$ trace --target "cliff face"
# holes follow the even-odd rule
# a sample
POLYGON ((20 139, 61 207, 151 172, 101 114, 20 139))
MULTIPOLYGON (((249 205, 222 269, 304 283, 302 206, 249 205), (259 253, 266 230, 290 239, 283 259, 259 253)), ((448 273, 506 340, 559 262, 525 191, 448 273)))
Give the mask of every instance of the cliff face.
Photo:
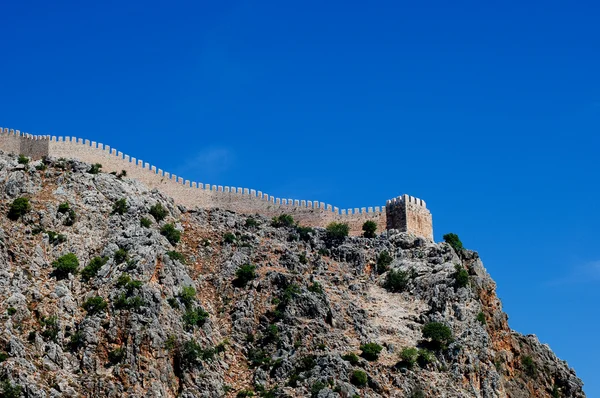
POLYGON ((475 251, 456 251, 444 243, 434 244, 407 234, 391 231, 374 239, 355 237, 336 239, 323 231, 271 225, 271 220, 258 216, 249 217, 222 210, 194 210, 175 205, 172 200, 134 180, 105 173, 89 174, 90 165, 50 158, 44 171, 41 162, 19 165, 15 156, 0 155, 0 191, 3 197, 0 219, 0 345, 2 388, 6 396, 47 397, 211 397, 234 396, 297 397, 583 397, 582 383, 571 369, 533 336, 523 336, 510 329, 491 280, 475 251), (8 215, 10 204, 18 197, 29 197, 30 211, 8 215), (68 273, 70 265, 78 274, 68 273))

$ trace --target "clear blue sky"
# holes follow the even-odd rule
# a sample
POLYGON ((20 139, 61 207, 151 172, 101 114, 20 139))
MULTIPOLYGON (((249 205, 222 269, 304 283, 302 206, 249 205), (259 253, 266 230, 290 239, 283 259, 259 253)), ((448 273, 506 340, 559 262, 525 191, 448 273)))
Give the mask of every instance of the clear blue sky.
POLYGON ((600 5, 593 2, 538 1, 500 2, 379 2, 317 1, 291 2, 186 2, 131 1, 81 2, 14 1, 1 3, 2 31, 0 38, 0 125, 38 134, 69 135, 97 140, 177 174, 199 182, 255 188, 282 197, 324 201, 343 208, 383 205, 386 199, 405 193, 425 199, 433 213, 436 240, 449 231, 458 233, 467 247, 478 250, 495 281, 514 330, 535 334, 578 371, 589 396, 600 396, 600 381, 597 377, 600 344, 597 338, 600 289, 599 211, 600 79, 600 5))

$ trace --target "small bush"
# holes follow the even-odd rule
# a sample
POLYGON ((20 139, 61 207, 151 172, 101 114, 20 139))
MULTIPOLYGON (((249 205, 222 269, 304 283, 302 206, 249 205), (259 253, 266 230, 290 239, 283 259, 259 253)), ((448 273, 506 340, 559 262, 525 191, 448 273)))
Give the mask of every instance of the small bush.
POLYGON ((274 217, 273 218, 271 224, 274 227, 280 228, 281 227, 291 227, 295 225, 295 222, 292 216, 287 214, 281 214, 281 215, 274 217))
POLYGON ((452 233, 450 233, 443 235, 443 237, 444 241, 450 245, 456 252, 460 252, 464 249, 463 245, 457 234, 452 233))
POLYGON ((373 221, 369 220, 364 223, 362 227, 363 232, 363 236, 366 238, 375 238, 376 236, 377 224, 373 221))
POLYGON ((392 262, 393 261, 393 257, 388 253, 389 252, 385 250, 381 252, 380 253, 377 258, 376 269, 378 274, 383 274, 383 273, 388 271, 389 270, 389 266, 392 262))
POLYGON ((168 213, 166 209, 159 203, 157 203, 150 208, 149 212, 155 219, 158 222, 162 221, 167 215, 168 213))
POLYGON ((19 164, 23 164, 25 165, 29 163, 29 158, 25 156, 22 154, 21 153, 18 157, 18 162, 19 164))
POLYGON ((78 331, 71 335, 69 342, 67 344, 70 351, 73 352, 77 350, 84 345, 84 340, 82 331, 78 331))
POLYGON ((145 228, 150 228, 152 223, 151 220, 145 217, 144 217, 140 219, 140 225, 145 228))
POLYGON ((54 341, 56 341, 59 331, 58 318, 55 314, 53 316, 42 318, 41 322, 40 322, 44 329, 41 334, 44 338, 54 341))
POLYGON ((214 348, 209 348, 203 349, 198 343, 193 340, 184 343, 180 353, 180 360, 183 367, 188 367, 199 364, 201 360, 202 361, 210 360, 214 357, 215 353, 214 348))
POLYGON ((360 350, 362 351, 361 356, 366 359, 370 361, 374 361, 378 359, 379 355, 382 350, 382 346, 376 343, 372 342, 370 343, 364 344, 360 346, 360 350))
POLYGON ((406 347, 401 350, 400 356, 402 360, 407 366, 407 367, 412 368, 415 364, 417 361, 419 353, 417 349, 413 347, 406 347))
POLYGON ((342 242, 348 236, 349 232, 349 226, 345 223, 341 223, 333 222, 328 224, 326 228, 327 239, 332 243, 338 243, 342 242))
POLYGON ((368 378, 366 373, 364 371, 360 370, 354 370, 351 375, 350 380, 351 383, 357 387, 361 388, 362 387, 366 386, 368 382, 368 378))
POLYGON ((41 171, 45 171, 47 169, 47 165, 43 163, 40 163, 35 166, 36 170, 41 171))
POLYGON ((184 324, 191 327, 196 326, 200 327, 204 325, 209 315, 207 312, 200 308, 191 309, 193 308, 188 308, 184 314, 183 317, 184 324))
POLYGON ((394 292, 400 292, 404 291, 407 287, 409 282, 409 274, 407 271, 395 270, 390 270, 386 277, 383 287, 389 291, 394 292))
POLYGON ((14 307, 9 307, 7 310, 7 314, 10 316, 14 315, 17 311, 14 307))
POLYGON ((109 257, 95 257, 91 259, 88 265, 84 267, 81 273, 83 281, 88 281, 92 278, 96 276, 101 267, 107 263, 109 257))
POLYGON ((21 197, 13 200, 9 210, 8 215, 9 219, 15 221, 32 209, 28 198, 21 197))
POLYGON ((305 242, 309 242, 311 238, 311 234, 312 235, 316 234, 314 228, 309 227, 297 226, 296 229, 299 239, 305 242))
POLYGON ((236 278, 234 281, 234 286, 239 287, 245 287, 252 279, 256 278, 256 266, 248 264, 245 264, 236 270, 236 278))
POLYGON ((5 398, 17 398, 21 397, 22 389, 22 387, 18 385, 14 385, 8 380, 2 380, 0 383, 0 397, 5 398))
POLYGON ((223 238, 223 242, 227 244, 232 244, 236 242, 237 240, 236 236, 232 233, 228 232, 224 234, 223 238))
POLYGON ((123 287, 127 289, 128 294, 132 294, 135 289, 137 289, 141 288, 143 284, 141 281, 133 279, 132 279, 128 274, 125 273, 121 274, 117 281, 116 287, 123 287))
POLYGON ((123 198, 116 201, 113 206, 112 213, 112 214, 116 214, 123 215, 126 211, 127 213, 128 207, 127 202, 125 198, 123 198))
POLYGON ((196 291, 194 287, 190 286, 184 286, 181 292, 178 297, 184 304, 187 308, 190 308, 196 298, 196 291))
POLYGON ((452 341, 452 332, 450 328, 444 324, 439 322, 430 322, 422 328, 423 338, 430 339, 433 344, 438 347, 443 347, 447 344, 452 341))
POLYGON ((102 165, 98 163, 91 165, 90 170, 89 168, 88 173, 92 174, 96 174, 100 173, 100 169, 102 168, 102 165))
POLYGON ((99 313, 103 311, 107 308, 107 302, 103 298, 99 296, 95 296, 88 299, 83 303, 82 307, 87 311, 88 315, 93 315, 99 313))
POLYGON ((113 350, 108 353, 108 359, 111 364, 117 364, 121 362, 122 362, 125 357, 126 352, 124 348, 120 347, 113 350))
POLYGON ((481 325, 485 325, 486 323, 486 318, 484 313, 483 312, 479 312, 476 318, 476 319, 481 325))
POLYGON ((67 214, 63 222, 63 225, 67 226, 71 226, 75 223, 76 219, 76 214, 74 210, 72 209, 68 209, 67 214))
POLYGON ((241 398, 254 397, 254 392, 250 390, 244 389, 245 390, 241 390, 236 394, 236 398, 241 398))
POLYGON ((459 288, 468 286, 469 282, 469 275, 466 269, 465 269, 461 266, 457 264, 455 267, 456 271, 454 275, 455 279, 455 285, 459 288))
POLYGON ((62 214, 63 214, 69 211, 70 210, 70 206, 68 202, 63 202, 65 203, 61 203, 58 207, 58 212, 62 214))
POLYGON ((324 383, 320 381, 316 381, 311 387, 311 398, 317 398, 318 396, 320 391, 327 387, 328 386, 324 383))
POLYGON ((67 278, 69 274, 76 275, 79 265, 79 261, 74 253, 69 253, 60 257, 56 260, 52 262, 54 269, 53 274, 59 279, 67 278))
POLYGON ((55 245, 65 242, 67 238, 65 235, 56 233, 57 232, 51 231, 47 231, 48 239, 50 244, 55 245))
POLYGON ((166 253, 170 259, 178 261, 184 264, 186 263, 186 260, 184 255, 176 251, 168 251, 166 253))
POLYGON ((114 260, 115 260, 115 264, 120 264, 125 262, 128 258, 128 251, 124 249, 120 248, 121 249, 116 250, 113 256, 114 260))
POLYGON ((299 256, 299 262, 304 265, 308 263, 308 259, 305 253, 301 253, 299 256))
POLYGON ((323 294, 324 292, 323 288, 321 284, 317 282, 313 282, 313 284, 308 287, 308 290, 314 293, 319 294, 323 294))
POLYGON ((248 217, 245 222, 245 227, 248 228, 254 228, 258 227, 259 223, 258 222, 255 218, 251 217, 248 217))
POLYGON ((176 229, 173 224, 165 224, 161 229, 160 233, 174 246, 180 241, 181 236, 181 232, 176 229))
POLYGON ((351 365, 355 365, 358 364, 359 360, 359 357, 354 353, 349 353, 342 356, 342 359, 349 362, 351 365))
POLYGON ((537 372, 537 367, 534 362, 531 356, 523 356, 521 359, 521 364, 525 373, 529 376, 531 377, 535 377, 537 372))
POLYGON ((426 349, 419 349, 418 352, 418 356, 417 361, 419 365, 420 366, 424 368, 425 367, 430 363, 432 363, 435 359, 435 358, 434 354, 430 351, 426 349))

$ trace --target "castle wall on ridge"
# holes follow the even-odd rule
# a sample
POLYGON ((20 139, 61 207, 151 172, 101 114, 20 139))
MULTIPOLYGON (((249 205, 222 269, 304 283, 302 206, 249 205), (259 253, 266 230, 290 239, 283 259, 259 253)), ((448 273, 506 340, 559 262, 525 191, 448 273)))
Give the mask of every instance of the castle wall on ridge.
POLYGON ((342 209, 317 201, 278 198, 254 189, 203 184, 190 181, 164 171, 140 159, 137 159, 101 143, 74 137, 36 136, 13 130, 0 128, 0 150, 14 154, 22 154, 37 160, 45 156, 61 158, 71 158, 92 164, 101 163, 103 172, 127 172, 127 177, 139 180, 151 189, 156 188, 186 207, 220 208, 246 214, 258 214, 269 217, 277 216, 281 214, 291 214, 301 225, 325 227, 331 222, 343 222, 348 223, 352 235, 362 235, 362 225, 369 220, 374 221, 378 227, 377 231, 381 232, 387 229, 397 229, 433 240, 432 217, 423 200, 406 195, 387 201, 387 205, 366 208, 342 209))

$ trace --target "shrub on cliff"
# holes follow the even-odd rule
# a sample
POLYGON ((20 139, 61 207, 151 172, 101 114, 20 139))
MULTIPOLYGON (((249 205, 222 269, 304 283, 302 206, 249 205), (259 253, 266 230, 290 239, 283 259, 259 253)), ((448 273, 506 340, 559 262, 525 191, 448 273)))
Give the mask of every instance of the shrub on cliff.
POLYGON ((18 157, 18 163, 21 164, 25 165, 29 163, 29 158, 26 156, 22 154, 21 153, 18 157))
POLYGON ((256 271, 255 273, 256 268, 254 265, 246 264, 236 270, 236 278, 233 282, 235 287, 245 287, 252 279, 256 278, 256 271))
POLYGON ((97 174, 99 173, 101 168, 102 168, 102 165, 98 163, 91 165, 90 170, 89 168, 88 173, 93 174, 97 174))
POLYGON ((363 232, 363 236, 366 238, 375 238, 376 236, 377 224, 373 221, 369 220, 364 223, 362 227, 363 232))
POLYGON ((452 341, 452 332, 450 328, 444 324, 439 322, 429 322, 423 327, 422 331, 423 337, 430 340, 434 348, 442 348, 452 341))
POLYGON ((167 238, 167 239, 172 245, 176 245, 180 240, 181 236, 181 232, 176 229, 173 224, 165 224, 161 229, 160 233, 167 238))
POLYGON ((463 267, 457 264, 455 266, 456 271, 454 275, 455 281, 455 285, 460 288, 461 287, 466 287, 469 283, 469 275, 467 270, 463 267))
POLYGON ((295 222, 292 216, 287 214, 281 214, 281 215, 274 217, 273 218, 271 224, 274 227, 291 227, 295 225, 295 222))
POLYGON ((113 205, 112 214, 116 214, 123 215, 128 209, 128 207, 127 202, 125 198, 124 198, 117 200, 113 205))
POLYGON ((326 239, 330 245, 333 244, 339 244, 344 241, 344 239, 348 236, 349 232, 349 226, 345 223, 341 223, 333 222, 328 224, 326 228, 326 239))
POLYGON ((99 313, 103 311, 107 308, 107 302, 103 298, 99 296, 95 296, 88 299, 83 303, 82 307, 87 311, 88 315, 93 315, 99 313))
POLYGON ((83 281, 87 281, 96 276, 98 272, 103 265, 107 263, 109 257, 95 257, 91 259, 88 265, 84 267, 81 273, 82 279, 83 281))
POLYGON ((77 270, 79 266, 79 261, 74 253, 69 253, 60 257, 56 260, 51 263, 54 268, 53 275, 57 277, 57 279, 62 279, 68 277, 69 274, 77 275, 77 270))
POLYGON ((537 367, 534 362, 531 356, 523 356, 521 359, 521 365, 524 371, 527 375, 531 377, 535 377, 537 372, 537 367))
POLYGON ((162 221, 167 215, 168 213, 166 209, 159 203, 157 203, 151 207, 149 212, 155 219, 158 222, 162 221))
POLYGON ((9 219, 15 221, 32 209, 28 198, 21 197, 13 200, 13 201, 9 209, 8 215, 9 219))
POLYGON ((389 266, 392 262, 394 258, 390 255, 388 251, 384 250, 378 255, 376 265, 376 270, 378 274, 382 274, 387 271, 389 270, 389 266))
POLYGON ((361 356, 369 361, 374 361, 378 359, 379 355, 382 350, 383 347, 376 343, 372 342, 371 343, 367 343, 360 346, 360 350, 362 351, 361 356))
POLYGON ((463 245, 457 234, 452 233, 450 233, 443 235, 443 237, 444 241, 450 245, 457 253, 463 250, 464 249, 463 245))
POLYGON ((409 273, 407 271, 397 270, 391 270, 386 276, 383 286, 386 289, 391 292, 401 292, 405 290, 408 284, 410 277, 409 273))

